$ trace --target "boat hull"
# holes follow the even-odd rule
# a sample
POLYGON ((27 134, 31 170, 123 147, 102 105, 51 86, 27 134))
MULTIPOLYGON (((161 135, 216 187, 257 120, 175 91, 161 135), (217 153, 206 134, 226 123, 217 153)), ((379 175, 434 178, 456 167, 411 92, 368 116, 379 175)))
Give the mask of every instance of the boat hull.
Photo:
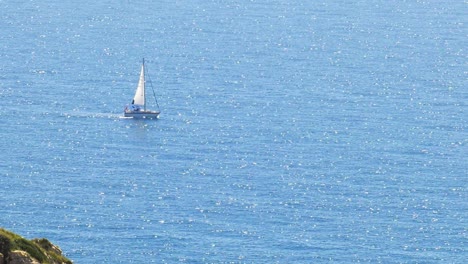
POLYGON ((124 117, 131 117, 135 119, 155 119, 159 117, 160 112, 154 111, 138 111, 136 112, 124 112, 124 117))

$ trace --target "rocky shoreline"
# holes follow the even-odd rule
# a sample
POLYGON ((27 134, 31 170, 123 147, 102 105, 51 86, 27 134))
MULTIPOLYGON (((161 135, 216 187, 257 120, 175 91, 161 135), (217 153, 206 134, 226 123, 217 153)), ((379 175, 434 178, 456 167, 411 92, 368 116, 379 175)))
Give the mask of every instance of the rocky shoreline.
POLYGON ((38 264, 42 263, 53 264, 72 264, 73 262, 64 256, 63 256, 60 248, 44 238, 28 240, 19 235, 0 227, 0 264, 38 264))

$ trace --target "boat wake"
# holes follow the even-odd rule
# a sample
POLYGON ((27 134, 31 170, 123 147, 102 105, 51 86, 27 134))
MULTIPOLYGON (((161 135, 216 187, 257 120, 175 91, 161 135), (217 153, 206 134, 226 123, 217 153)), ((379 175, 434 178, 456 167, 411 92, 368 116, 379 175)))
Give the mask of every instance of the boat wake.
MULTIPOLYGON (((156 120, 159 118, 143 118, 127 117, 123 115, 120 113, 109 113, 77 112, 71 112, 69 113, 62 113, 58 114, 59 117, 69 119, 80 119, 85 118, 98 119, 102 119, 123 120, 133 120, 137 119, 142 120, 156 120)), ((55 115, 52 113, 45 113, 42 115, 47 116, 55 115)))
POLYGON ((61 117, 70 118, 93 118, 100 119, 98 118, 113 119, 119 119, 121 116, 121 114, 115 113, 105 113, 85 112, 73 112, 71 113, 64 113, 60 115, 61 117))
POLYGON ((117 118, 122 119, 133 119, 135 118, 131 117, 120 116, 117 118))

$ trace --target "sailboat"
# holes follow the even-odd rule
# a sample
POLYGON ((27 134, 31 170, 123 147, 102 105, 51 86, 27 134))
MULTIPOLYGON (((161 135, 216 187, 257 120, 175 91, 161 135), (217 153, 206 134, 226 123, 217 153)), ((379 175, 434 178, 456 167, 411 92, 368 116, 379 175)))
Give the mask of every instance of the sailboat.
MULTIPOLYGON (((142 118, 153 119, 158 117, 160 113, 159 106, 157 111, 147 110, 146 105, 146 90, 145 67, 145 62, 143 58, 140 75, 137 88, 133 99, 130 105, 126 105, 124 112, 124 117, 142 118)), ((157 106, 157 101, 153 91, 153 95, 155 99, 157 106)))

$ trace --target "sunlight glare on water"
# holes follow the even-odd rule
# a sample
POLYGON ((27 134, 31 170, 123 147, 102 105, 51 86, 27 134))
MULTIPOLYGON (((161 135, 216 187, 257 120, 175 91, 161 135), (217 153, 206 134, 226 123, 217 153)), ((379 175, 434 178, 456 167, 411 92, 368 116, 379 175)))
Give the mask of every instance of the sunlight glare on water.
POLYGON ((2 161, 0 165, 1 204, 0 226, 29 238, 46 237, 61 248, 75 263, 268 263, 391 262, 462 263, 466 257, 467 181, 466 86, 466 4, 444 1, 324 1, 320 2, 278 1, 139 1, 67 3, 51 0, 19 2, 1 1, 0 22, 0 104, 2 161), (143 57, 162 112, 158 120, 135 120, 121 117, 135 92, 143 57))

